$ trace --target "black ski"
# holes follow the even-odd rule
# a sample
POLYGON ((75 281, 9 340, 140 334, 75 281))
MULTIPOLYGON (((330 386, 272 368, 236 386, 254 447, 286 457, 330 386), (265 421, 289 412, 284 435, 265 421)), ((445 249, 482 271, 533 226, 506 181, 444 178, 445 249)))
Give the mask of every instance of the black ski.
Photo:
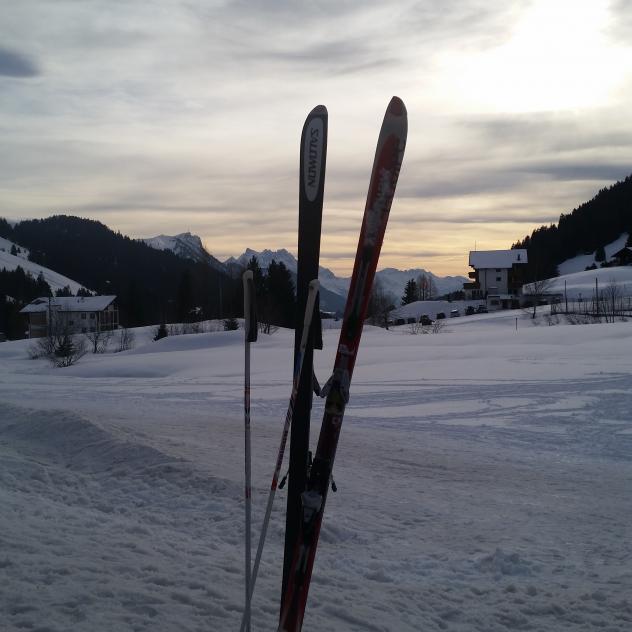
MULTIPOLYGON (((310 112, 305 121, 302 132, 300 148, 299 200, 298 258, 297 277, 297 314, 295 336, 295 362, 298 355, 303 326, 303 315, 307 300, 309 283, 318 276, 323 200, 326 163, 328 123, 328 111, 320 104, 310 112)), ((290 563, 300 525, 301 515, 300 498, 305 489, 307 475, 313 376, 313 348, 322 348, 320 329, 319 307, 317 302, 314 321, 303 361, 304 369, 301 374, 300 383, 291 426, 284 564, 282 595, 285 591, 290 563)))

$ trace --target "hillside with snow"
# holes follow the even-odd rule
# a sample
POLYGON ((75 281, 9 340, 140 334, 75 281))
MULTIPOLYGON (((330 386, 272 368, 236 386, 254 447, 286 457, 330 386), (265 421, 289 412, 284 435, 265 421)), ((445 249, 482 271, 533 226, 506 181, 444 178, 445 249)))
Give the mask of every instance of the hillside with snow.
MULTIPOLYGON (((545 293, 553 293, 566 294, 569 299, 576 300, 581 297, 588 301, 594 294, 597 287, 601 292, 611 285, 617 286, 621 296, 632 296, 632 266, 615 266, 617 267, 599 268, 571 273, 549 279, 546 284, 545 293)), ((526 284, 523 288, 523 293, 533 293, 533 284, 526 284)))
MULTIPOLYGON (((582 254, 566 260, 558 265, 558 274, 561 276, 577 272, 582 272, 588 267, 594 265, 599 266, 600 262, 597 262, 595 258, 595 252, 588 254, 582 254)), ((628 232, 624 232, 620 237, 604 246, 606 261, 611 260, 614 254, 623 248, 629 236, 628 232)))
MULTIPOLYGON (((631 322, 553 327, 518 311, 449 320, 442 334, 412 336, 404 326, 390 332, 366 326, 356 366, 334 471, 338 491, 328 498, 305 618, 305 630, 428 632, 526 630, 542 632, 629 631, 632 621, 632 495, 632 423, 631 322)), ((208 333, 151 340, 151 328, 136 331, 136 348, 124 353, 86 356, 75 366, 60 370, 28 357, 29 340, 0 343, 0 531, 2 535, 0 612, 4 629, 117 631, 148 630, 238 630, 243 604, 243 331, 208 333)), ((258 536, 291 384, 294 332, 279 330, 274 336, 261 336, 252 349, 253 537, 258 536)), ((276 629, 282 568, 285 490, 278 491, 253 604, 253 632, 276 629)), ((331 371, 338 331, 324 331, 324 350, 315 353, 315 371, 322 384, 331 371)), ((324 402, 314 399, 312 448, 316 441, 324 402)))
POLYGON ((9 271, 15 270, 18 266, 36 279, 41 273, 53 292, 68 286, 73 294, 76 294, 78 290, 84 288, 81 284, 67 277, 41 265, 35 263, 28 260, 28 250, 4 238, 0 238, 0 268, 9 271), (22 251, 16 255, 11 255, 11 250, 14 245, 22 251))

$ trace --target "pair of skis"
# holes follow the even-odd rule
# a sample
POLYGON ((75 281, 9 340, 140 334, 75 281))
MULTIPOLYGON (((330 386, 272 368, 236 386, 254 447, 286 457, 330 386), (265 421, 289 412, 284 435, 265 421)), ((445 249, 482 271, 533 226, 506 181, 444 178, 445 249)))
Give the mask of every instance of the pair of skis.
MULTIPOLYGON (((379 135, 355 261, 332 376, 323 389, 326 393, 325 410, 315 457, 307 478, 307 447, 297 460, 301 469, 295 473, 290 469, 290 480, 302 477, 304 483, 298 486, 298 515, 290 512, 291 497, 288 493, 288 523, 297 529, 290 534, 286 530, 286 551, 279 628, 279 632, 300 632, 302 625, 319 535, 344 413, 349 397, 349 389, 380 252, 403 157, 407 133, 407 114, 403 101, 394 96, 389 103, 379 135)), ((325 156, 321 156, 322 172, 315 178, 314 161, 304 166, 305 158, 311 159, 311 155, 302 143, 301 164, 301 195, 305 179, 321 188, 321 209, 325 156)), ((309 385, 308 402, 311 406, 312 370, 303 377, 309 385)), ((306 415, 299 418, 307 427, 307 445, 309 433, 309 406, 306 415)), ((312 204, 318 200, 318 194, 305 194, 312 204)), ((295 384, 302 381, 300 368, 297 380, 295 363, 295 384)), ((294 424, 292 434, 303 434, 294 424)), ((303 131, 303 139, 309 120, 309 116, 303 131)), ((249 617, 249 600, 245 617, 249 617)), ((300 397, 297 389, 295 402, 300 397)), ((254 586, 251 580, 250 595, 254 586)))

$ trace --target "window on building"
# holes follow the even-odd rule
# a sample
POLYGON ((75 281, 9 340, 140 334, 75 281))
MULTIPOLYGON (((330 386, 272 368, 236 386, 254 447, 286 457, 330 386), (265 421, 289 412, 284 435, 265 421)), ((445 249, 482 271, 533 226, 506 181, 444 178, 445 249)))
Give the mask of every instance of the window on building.
POLYGON ((87 317, 86 313, 81 313, 81 319, 84 320, 87 318, 87 317))
POLYGON ((496 272, 501 272, 501 269, 496 269, 496 272))
POLYGON ((95 318, 95 314, 93 313, 90 314, 90 319, 94 320, 95 318))
POLYGON ((497 276, 496 279, 497 282, 499 282, 503 279, 499 276, 497 276))

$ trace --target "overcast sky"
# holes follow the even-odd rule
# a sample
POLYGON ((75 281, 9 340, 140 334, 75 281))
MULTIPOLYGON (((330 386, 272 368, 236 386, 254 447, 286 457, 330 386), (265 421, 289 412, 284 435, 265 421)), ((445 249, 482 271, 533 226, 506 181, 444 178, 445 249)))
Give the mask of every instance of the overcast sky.
POLYGON ((188 231, 200 235, 210 252, 220 259, 239 254, 247 247, 296 250, 299 142, 304 116, 318 103, 329 109, 329 142, 321 262, 340 274, 350 272, 379 128, 387 103, 394 93, 405 101, 409 117, 408 144, 379 267, 424 268, 440 274, 466 274, 468 250, 505 248, 541 224, 554 221, 605 186, 632 173, 632 3, 627 0, 548 0, 516 3, 510 0, 332 1, 249 0, 219 2, 211 0, 0 0, 0 215, 10 219, 39 218, 62 212, 92 218, 135 238, 188 231))

